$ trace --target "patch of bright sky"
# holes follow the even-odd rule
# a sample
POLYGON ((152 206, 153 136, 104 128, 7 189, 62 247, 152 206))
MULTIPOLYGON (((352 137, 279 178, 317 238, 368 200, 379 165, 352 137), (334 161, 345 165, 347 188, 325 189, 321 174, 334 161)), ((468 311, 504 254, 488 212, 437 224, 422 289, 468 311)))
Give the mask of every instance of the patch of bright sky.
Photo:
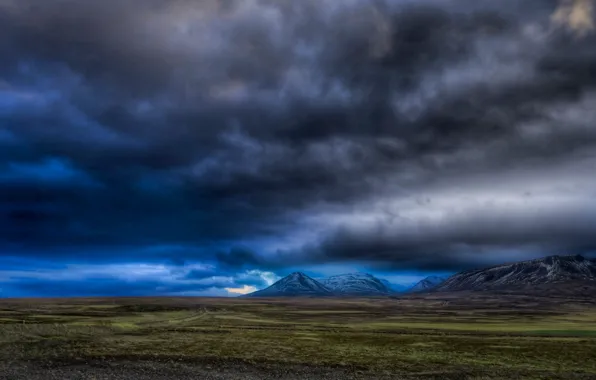
POLYGON ((243 295, 251 293, 257 290, 258 289, 254 286, 244 285, 243 287, 237 288, 225 288, 226 291, 234 295, 243 295))
POLYGON ((551 20, 555 26, 565 26, 575 32, 579 38, 594 30, 594 0, 561 0, 559 6, 556 11, 551 15, 551 20))

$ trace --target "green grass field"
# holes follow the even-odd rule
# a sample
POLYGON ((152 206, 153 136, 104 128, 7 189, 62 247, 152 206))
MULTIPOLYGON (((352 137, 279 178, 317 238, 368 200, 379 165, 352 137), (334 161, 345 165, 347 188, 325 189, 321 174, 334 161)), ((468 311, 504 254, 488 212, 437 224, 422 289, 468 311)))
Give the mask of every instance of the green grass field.
POLYGON ((497 299, 460 300, 406 299, 293 299, 271 300, 245 299, 161 298, 121 299, 15 300, 0 301, 0 360, 26 360, 79 362, 89 360, 120 360, 239 361, 277 366, 290 363, 323 366, 344 366, 369 374, 398 373, 414 377, 461 374, 467 378, 524 378, 547 379, 596 378, 596 308, 586 303, 542 304, 517 298, 508 309, 497 299))

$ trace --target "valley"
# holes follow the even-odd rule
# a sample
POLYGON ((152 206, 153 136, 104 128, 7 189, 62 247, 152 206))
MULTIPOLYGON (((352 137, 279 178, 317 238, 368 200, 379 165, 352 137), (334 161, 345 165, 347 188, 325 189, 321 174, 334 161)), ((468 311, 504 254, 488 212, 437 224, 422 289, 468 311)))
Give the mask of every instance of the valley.
POLYGON ((271 379, 275 378, 316 379, 586 379, 596 378, 596 362, 592 361, 596 346, 596 298, 588 296, 555 297, 479 292, 442 292, 394 297, 341 298, 323 297, 225 298, 165 298, 10 299, 0 300, 0 379, 83 379, 79 373, 101 379, 271 379))
POLYGON ((266 288, 240 298, 205 298, 183 297, 23 299, 0 300, 0 380, 96 379, 326 379, 596 379, 596 268, 594 261, 580 256, 551 256, 540 259, 505 264, 487 268, 460 272, 446 279, 428 277, 404 292, 395 291, 383 281, 369 274, 351 273, 316 280, 301 272, 294 272, 266 288))

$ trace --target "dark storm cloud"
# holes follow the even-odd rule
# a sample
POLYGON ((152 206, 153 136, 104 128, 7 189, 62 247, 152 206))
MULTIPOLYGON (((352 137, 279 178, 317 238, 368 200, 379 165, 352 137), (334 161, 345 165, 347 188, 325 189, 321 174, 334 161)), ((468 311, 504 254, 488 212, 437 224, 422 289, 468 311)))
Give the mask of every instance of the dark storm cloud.
MULTIPOLYGON (((272 268, 286 264, 349 260, 421 267, 457 267, 503 249, 535 247, 545 251, 592 249, 592 209, 558 207, 526 215, 515 210, 502 215, 482 214, 483 208, 463 206, 456 218, 428 222, 417 210, 434 209, 425 201, 399 210, 396 224, 383 219, 383 231, 358 225, 358 214, 346 225, 345 214, 374 207, 381 215, 395 212, 388 204, 413 194, 431 192, 430 203, 447 187, 481 173, 501 183, 511 180, 500 174, 512 168, 541 169, 567 163, 594 151, 596 132, 591 104, 596 83, 596 36, 581 37, 549 23, 558 3, 553 1, 392 1, 339 3, 332 1, 275 2, 269 1, 107 1, 94 3, 57 0, 38 2, 0 0, 0 211, 0 244, 12 252, 74 252, 99 247, 140 247, 169 243, 202 248, 176 251, 169 260, 213 259, 230 268, 272 268), (283 247, 275 238, 304 234, 317 237, 303 249, 283 247)), ((511 179, 512 186, 524 193, 529 175, 511 179)), ((579 193, 579 202, 590 202, 592 182, 579 193)), ((563 193, 546 184, 555 197, 563 193)), ((510 196, 504 189, 493 198, 510 196)), ((479 196, 471 185, 471 198, 479 196)))
POLYGON ((593 237, 595 232, 596 210, 582 205, 583 210, 578 208, 564 210, 558 209, 535 212, 524 209, 504 213, 491 208, 484 209, 487 214, 472 211, 464 216, 453 215, 440 221, 421 223, 415 225, 401 224, 398 228, 379 225, 372 229, 341 229, 316 246, 307 248, 302 252, 294 252, 295 256, 305 255, 316 258, 322 262, 366 261, 375 262, 385 269, 390 265, 394 269, 404 268, 426 270, 449 270, 454 271, 479 267, 488 264, 494 264, 513 259, 526 259, 548 255, 567 254, 581 254, 593 256, 596 251, 596 244, 593 237))
POLYGON ((224 266, 233 267, 243 266, 247 265, 250 266, 257 267, 261 264, 264 264, 263 261, 256 253, 249 249, 242 247, 234 247, 227 251, 218 251, 215 256, 218 262, 224 266))
POLYGON ((218 274, 217 273, 214 269, 195 269, 190 271, 189 271, 186 276, 187 278, 191 279, 195 279, 199 280, 212 277, 218 274))

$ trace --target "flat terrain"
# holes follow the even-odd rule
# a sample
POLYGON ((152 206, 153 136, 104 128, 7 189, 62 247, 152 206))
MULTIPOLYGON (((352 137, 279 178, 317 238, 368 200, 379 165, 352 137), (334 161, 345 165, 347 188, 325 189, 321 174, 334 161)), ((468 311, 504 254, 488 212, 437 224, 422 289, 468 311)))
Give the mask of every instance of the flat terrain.
POLYGON ((0 300, 0 379, 353 379, 366 378, 409 379, 596 379, 596 302, 588 297, 573 298, 533 297, 518 295, 472 294, 441 294, 407 298, 349 299, 246 299, 178 298, 47 299, 0 300))

